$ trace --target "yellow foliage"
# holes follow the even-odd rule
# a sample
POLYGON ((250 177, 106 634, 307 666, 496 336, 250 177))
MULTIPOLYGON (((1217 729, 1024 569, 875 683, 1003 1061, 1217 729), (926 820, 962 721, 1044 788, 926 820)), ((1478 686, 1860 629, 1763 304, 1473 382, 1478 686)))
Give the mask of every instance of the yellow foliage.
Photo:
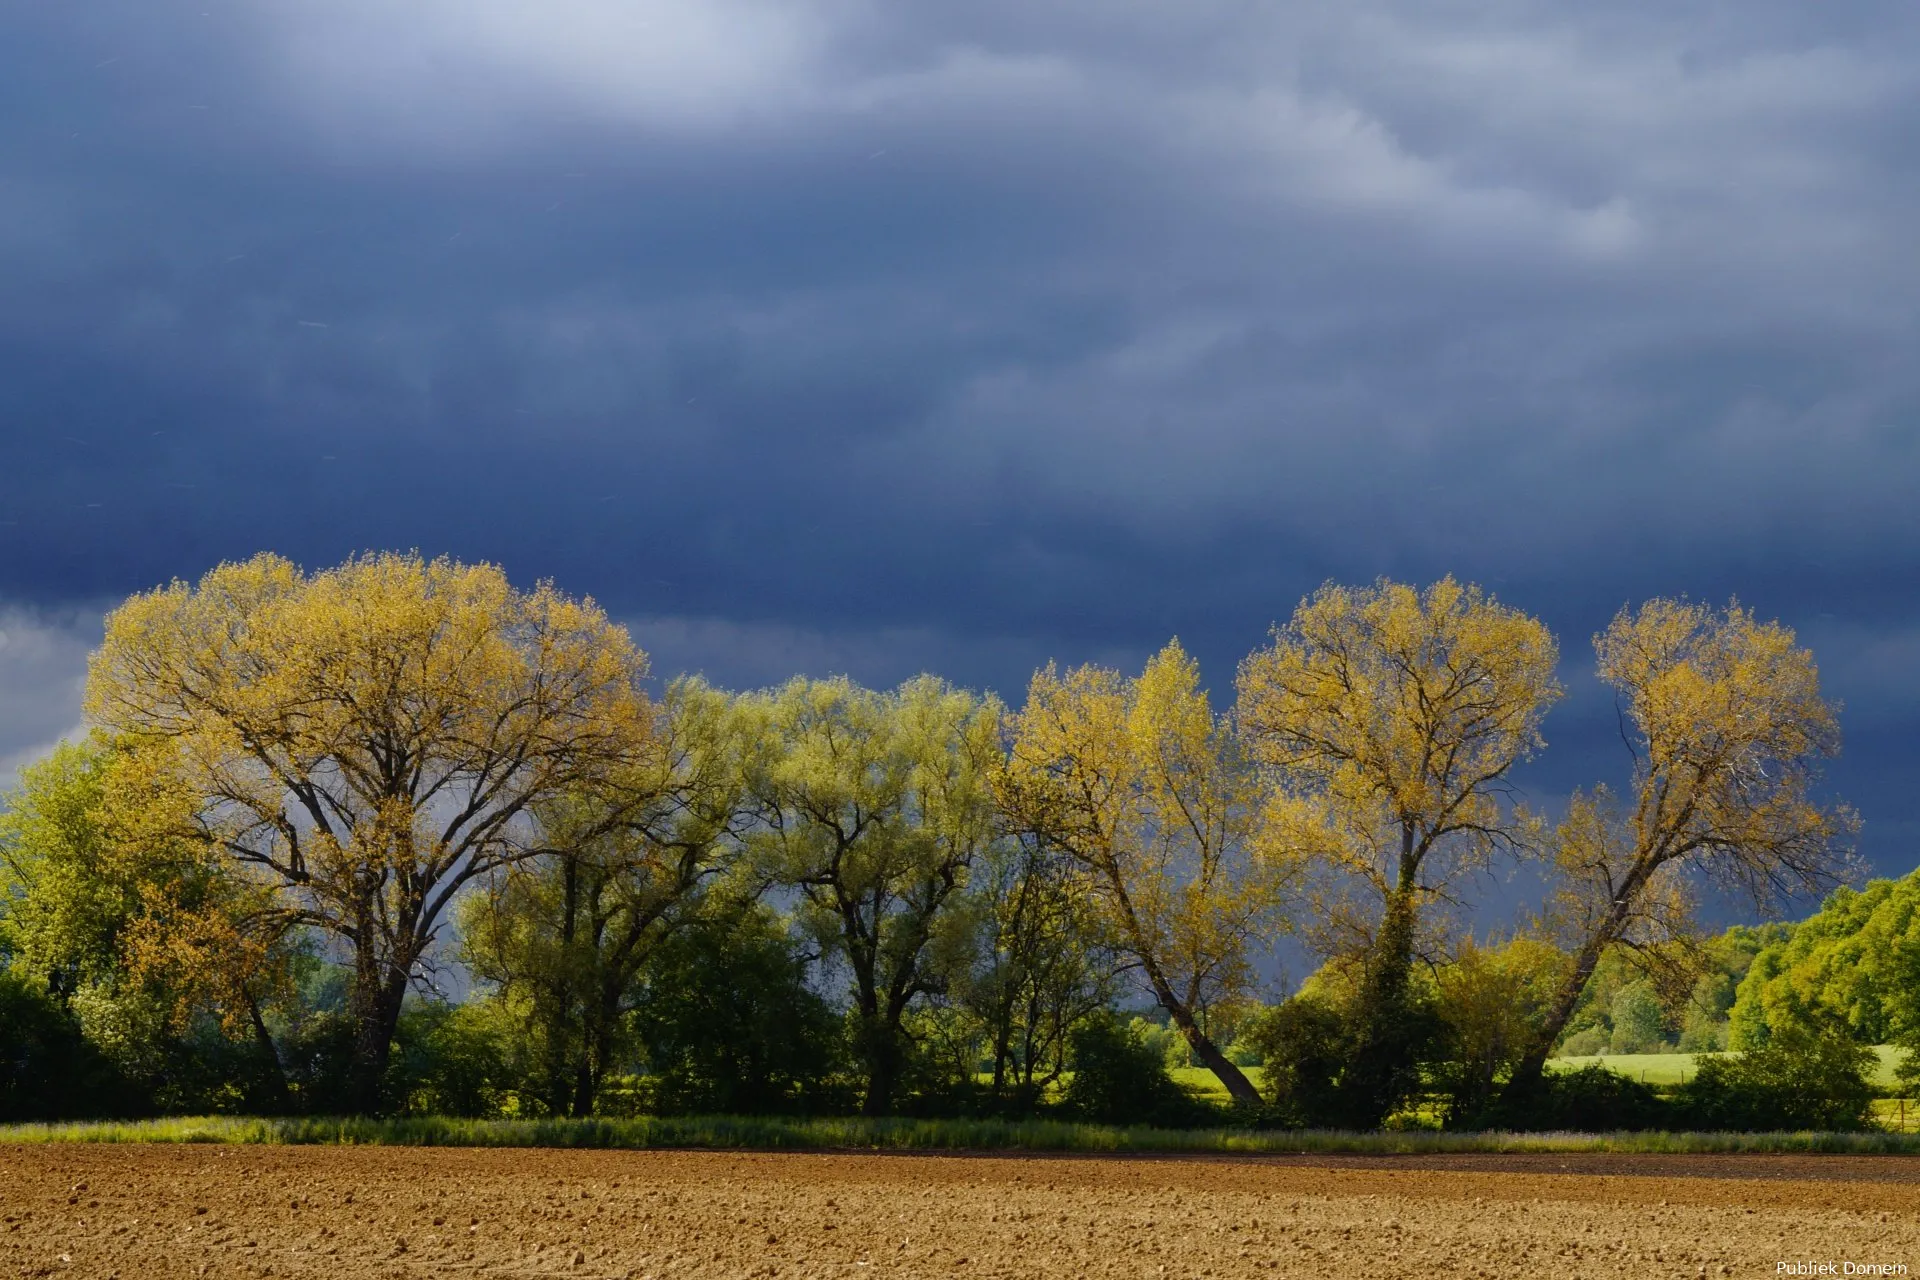
POLYGON ((1212 711, 1195 663, 1175 640, 1151 659, 1137 679, 1095 665, 1060 672, 1051 665, 1034 675, 1024 710, 1011 718, 1012 748, 996 785, 1002 809, 1017 828, 1040 836, 1076 860, 1119 948, 1132 959, 1183 1032, 1206 1009, 1247 995, 1253 981, 1248 949, 1284 927, 1280 909, 1297 867, 1286 859, 1259 856, 1260 808, 1257 779, 1229 721, 1212 711))
POLYGON ((91 660, 85 706, 94 722, 130 739, 170 794, 191 798, 174 829, 214 842, 272 891, 284 921, 326 927, 354 944, 359 970, 356 1004, 366 1016, 372 999, 391 1012, 452 895, 471 877, 542 847, 532 806, 575 790, 618 786, 649 771, 653 711, 640 686, 646 658, 593 602, 571 600, 547 584, 517 592, 497 567, 399 554, 369 555, 308 575, 281 557, 265 554, 131 598, 108 616, 104 644, 91 660))
POLYGON ((1858 826, 1850 809, 1816 802, 1812 792, 1820 761, 1840 748, 1836 710, 1820 696, 1816 663, 1788 627, 1759 621, 1735 603, 1722 611, 1684 601, 1655 599, 1636 611, 1623 609, 1595 640, 1599 677, 1615 690, 1636 764, 1631 794, 1624 802, 1604 787, 1574 796, 1553 840, 1559 883, 1546 913, 1576 953, 1529 1064, 1537 1070, 1607 948, 1625 946, 1670 994, 1689 985, 1697 966, 1691 872, 1700 871, 1767 904, 1828 887, 1849 870, 1850 858, 1842 843, 1858 826))
POLYGON ((1503 813, 1495 789, 1513 766, 1544 744, 1539 724, 1562 691, 1555 675, 1558 645, 1542 622, 1450 577, 1423 590, 1385 580, 1364 589, 1329 584, 1302 602, 1287 625, 1275 628, 1273 645, 1246 658, 1239 673, 1238 716, 1253 750, 1274 778, 1267 825, 1273 848, 1332 870, 1318 914, 1329 951, 1349 950, 1366 943, 1334 935, 1367 933, 1370 905, 1391 895, 1444 896, 1460 874, 1480 868, 1497 848, 1522 841, 1524 824, 1503 813))

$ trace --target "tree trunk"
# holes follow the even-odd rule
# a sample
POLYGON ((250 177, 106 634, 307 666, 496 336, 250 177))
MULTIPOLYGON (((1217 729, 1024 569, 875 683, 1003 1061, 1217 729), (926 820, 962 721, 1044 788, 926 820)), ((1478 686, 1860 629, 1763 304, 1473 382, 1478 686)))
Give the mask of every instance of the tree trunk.
POLYGON ((1247 1077, 1218 1047, 1199 1025, 1188 1006, 1175 995, 1156 969, 1148 969, 1148 976, 1157 998, 1192 1051, 1207 1069, 1214 1074, 1238 1107, 1257 1109, 1263 1105, 1263 1099, 1247 1077))
POLYGON ((1652 862, 1635 861, 1624 879, 1603 922, 1583 944, 1573 966, 1556 993, 1547 1017, 1526 1053, 1516 1065, 1502 1094, 1503 1101, 1521 1102, 1539 1089, 1548 1056, 1566 1027, 1605 950, 1617 940, 1624 929, 1628 913, 1655 867, 1652 862))
POLYGON ((589 1117, 596 1110, 598 1092, 605 1079, 613 1053, 614 1028, 618 1020, 622 985, 616 977, 609 975, 603 979, 591 1017, 583 1030, 579 1059, 574 1081, 571 1114, 577 1118, 589 1117))
POLYGON ((250 1021, 256 1044, 264 1055, 271 1068, 270 1082, 274 1104, 281 1115, 291 1115, 294 1109, 292 1093, 280 1055, 264 1020, 257 1001, 250 991, 246 995, 250 1021))
POLYGON ((1389 897, 1372 951, 1368 955, 1356 1009, 1355 1038, 1350 1062, 1340 1081, 1341 1123, 1356 1129, 1376 1129, 1405 1098, 1414 1081, 1427 1030, 1412 1003, 1409 989, 1417 915, 1412 890, 1402 885, 1389 897))
POLYGON ((861 1054, 867 1066, 867 1088, 862 1103, 862 1114, 869 1117, 883 1117, 891 1114, 893 1097, 898 1075, 898 1055, 897 1032, 877 1013, 870 1015, 863 1013, 856 1033, 861 1054))
POLYGON ((1502 1096, 1518 1101, 1536 1092, 1544 1073, 1544 1064, 1570 1019, 1606 947, 1614 941, 1619 922, 1624 916, 1624 908, 1617 905, 1604 926, 1584 943, 1573 966, 1557 991, 1547 1017, 1526 1053, 1514 1067, 1502 1096))
POLYGON ((356 956, 356 979, 350 1005, 355 1026, 349 1077, 349 1101, 356 1115, 379 1115, 385 1108, 384 1087, 393 1038, 406 988, 407 973, 383 973, 377 957, 356 956))
POLYGON ((1264 1104, 1258 1091, 1240 1068, 1230 1060, 1211 1038, 1204 1034, 1190 1016, 1175 1014, 1174 1018, 1188 1044, 1204 1066, 1211 1071, 1227 1090, 1236 1106, 1256 1110, 1264 1104))
POLYGON ((1150 958, 1150 950, 1144 943, 1142 931, 1123 881, 1116 873, 1109 871, 1108 878, 1127 929, 1133 940, 1133 951, 1140 961, 1158 1002, 1181 1032, 1189 1047, 1214 1074, 1238 1107, 1257 1109, 1263 1105, 1263 1099, 1242 1071, 1226 1057, 1199 1026, 1188 1005, 1176 996, 1157 965, 1150 958))

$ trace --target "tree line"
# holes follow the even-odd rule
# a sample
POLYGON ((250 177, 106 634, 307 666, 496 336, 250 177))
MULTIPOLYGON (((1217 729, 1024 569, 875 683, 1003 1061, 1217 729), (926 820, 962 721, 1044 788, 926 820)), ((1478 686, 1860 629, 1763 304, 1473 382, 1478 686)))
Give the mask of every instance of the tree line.
POLYGON ((1370 1129, 1436 1093, 1455 1124, 1536 1104, 1553 1086, 1544 1064, 1610 974, 1624 967, 1663 993, 1694 990, 1713 967, 1694 909, 1701 886, 1718 883, 1768 910, 1846 879, 1855 815, 1819 795, 1819 766, 1839 748, 1837 715, 1793 631, 1743 610, 1661 598, 1622 611, 1594 641, 1597 678, 1613 691, 1631 767, 1543 815, 1512 799, 1511 772, 1545 745, 1541 724, 1561 694, 1558 643, 1541 621, 1469 584, 1323 586, 1239 665, 1232 704, 1217 706, 1177 640, 1132 674, 1092 664, 1036 671, 1018 709, 928 675, 879 691, 836 677, 733 693, 688 676, 651 690, 646 657, 598 606, 544 584, 520 591, 495 567, 380 553, 310 574, 270 554, 132 597, 110 614, 86 681, 90 735, 29 768, 0 821, 0 1005, 46 1061, 67 1026, 68 1085, 95 1071, 148 1080, 147 1104, 378 1112, 415 1105, 583 1116, 618 1107, 736 1110, 973 1108, 1020 1114, 1067 1102, 1103 1119, 1176 1118, 1187 1099, 1142 1064, 1156 1035, 1215 1076, 1240 1114, 1280 1122, 1370 1129), (1536 866, 1551 892, 1529 927, 1490 941, 1467 928, 1490 871, 1511 860, 1536 866), (1297 995, 1274 1003, 1260 980, 1261 956, 1290 933, 1323 962, 1297 995))

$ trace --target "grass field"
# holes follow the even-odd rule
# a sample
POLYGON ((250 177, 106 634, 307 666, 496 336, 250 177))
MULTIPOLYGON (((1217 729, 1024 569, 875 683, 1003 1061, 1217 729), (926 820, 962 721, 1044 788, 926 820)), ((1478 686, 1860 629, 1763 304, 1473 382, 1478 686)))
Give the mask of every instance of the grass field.
POLYGON ((1920 1154, 1920 1133, 1537 1133, 1410 1131, 1356 1133, 1331 1131, 1217 1129, 1169 1130, 1042 1121, 745 1117, 722 1116, 568 1120, 469 1120, 446 1117, 364 1119, 196 1117, 120 1122, 85 1122, 0 1126, 0 1144, 113 1144, 336 1145, 636 1149, 911 1151, 992 1151, 1109 1154, 1148 1153, 1243 1154, 1325 1153, 1386 1154, 1613 1152, 1647 1154, 1803 1152, 1920 1154))
MULTIPOLYGON (((1680 1084, 1697 1070, 1697 1055, 1684 1053, 1605 1055, 1555 1058, 1549 1061, 1550 1070, 1574 1070, 1593 1064, 1599 1064, 1628 1077, 1655 1086, 1680 1084)), ((1224 1104, 1229 1100, 1227 1093, 1210 1071, 1203 1068, 1176 1068, 1171 1073, 1176 1080, 1210 1100, 1224 1104)), ((1904 1053, 1895 1046, 1876 1046, 1879 1061, 1872 1077, 1873 1084, 1882 1091, 1891 1091, 1897 1083, 1894 1073, 1904 1053)), ((1263 1073, 1259 1067, 1242 1068, 1256 1087, 1263 1087, 1263 1073)))
MULTIPOLYGON (((1551 1059, 1550 1068, 1571 1070, 1597 1063, 1636 1080, 1641 1080, 1650 1085, 1670 1085, 1680 1083, 1696 1071, 1698 1055, 1678 1053, 1606 1055, 1551 1059)), ((1896 1083, 1895 1072, 1905 1053, 1892 1045, 1876 1046, 1878 1063, 1872 1075, 1872 1083, 1882 1091, 1894 1089, 1896 1083)))

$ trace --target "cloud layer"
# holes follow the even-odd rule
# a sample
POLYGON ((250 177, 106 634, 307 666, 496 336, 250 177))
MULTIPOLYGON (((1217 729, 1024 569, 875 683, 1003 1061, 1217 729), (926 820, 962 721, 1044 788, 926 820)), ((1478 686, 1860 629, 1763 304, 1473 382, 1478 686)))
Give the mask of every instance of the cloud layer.
MULTIPOLYGON (((1177 631, 1216 681, 1320 580, 1457 573, 1541 613, 1562 635, 1571 668, 1616 607, 1658 592, 1741 598, 1814 640, 1855 735, 1835 782, 1868 813, 1870 850, 1890 870, 1912 866, 1915 689, 1905 657, 1920 631, 1920 548, 1908 509, 1920 468, 1914 112, 1920 105, 1920 15, 1899 4, 1662 6, 1101 4, 884 6, 852 0, 443 2, 156 0, 11 17, 0 41, 0 352, 0 598, 58 611, 271 547, 313 564, 392 545, 491 559, 603 599, 670 665, 745 684, 820 668, 886 681, 925 667, 1014 696, 1037 661, 1135 658, 1177 631)), ((1556 714, 1542 787, 1616 773, 1608 706, 1592 694, 1556 714)))

